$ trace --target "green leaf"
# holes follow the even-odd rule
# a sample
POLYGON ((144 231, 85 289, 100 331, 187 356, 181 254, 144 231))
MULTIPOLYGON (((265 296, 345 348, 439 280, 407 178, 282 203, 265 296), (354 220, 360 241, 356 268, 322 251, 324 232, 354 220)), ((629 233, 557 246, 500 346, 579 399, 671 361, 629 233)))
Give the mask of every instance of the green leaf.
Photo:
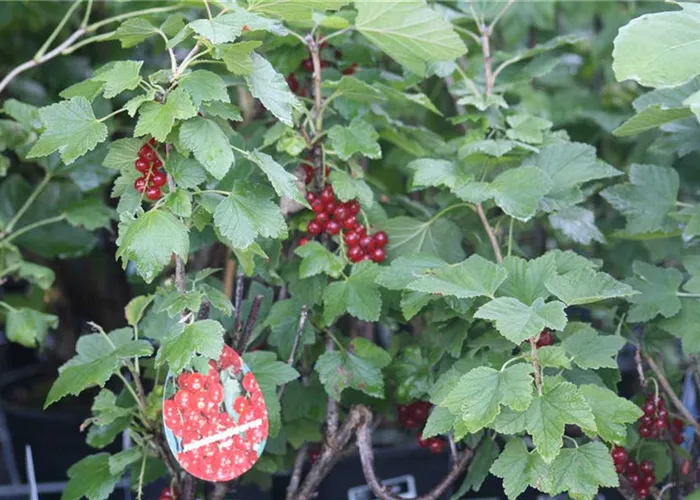
POLYGON ((567 382, 556 381, 545 377, 545 381, 542 395, 536 395, 527 411, 526 421, 526 429, 531 434, 538 453, 546 463, 550 463, 560 454, 565 425, 570 424, 579 426, 584 430, 590 432, 596 432, 596 426, 592 411, 574 384, 567 382))
POLYGON ((381 370, 391 362, 391 355, 367 339, 356 337, 350 343, 345 350, 326 352, 319 357, 314 368, 319 374, 320 379, 328 394, 336 400, 340 400, 341 394, 346 388, 352 388, 376 398, 384 398, 384 385, 381 370))
POLYGON ((170 262, 173 253, 186 260, 188 256, 189 244, 188 231, 184 224, 168 212, 158 209, 153 209, 141 216, 136 220, 123 227, 123 223, 120 224, 119 247, 116 253, 117 257, 122 259, 123 266, 126 267, 128 261, 134 261, 138 274, 149 284, 161 270, 170 262))
POLYGON ((675 169, 650 165, 633 164, 630 168, 629 175, 631 183, 621 184, 609 187, 601 192, 601 196, 605 199, 615 208, 624 214, 627 220, 626 231, 633 234, 657 231, 671 231, 678 225, 667 216, 675 207, 679 186, 679 177, 675 169))
POLYGON ((694 354, 700 354, 700 335, 697 335, 696 329, 698 324, 700 324, 700 305, 695 299, 681 299, 681 312, 667 319, 662 319, 659 323, 660 328, 670 333, 681 340, 683 352, 687 355, 694 354))
POLYGON ((95 398, 91 408, 93 415, 92 419, 96 425, 104 426, 111 424, 116 420, 130 415, 132 409, 118 406, 116 395, 108 389, 101 389, 95 398))
POLYGON ((586 304, 617 297, 629 297, 637 293, 632 287, 616 280, 606 273, 598 272, 588 269, 583 269, 550 278, 546 283, 547 289, 561 300, 568 306, 586 304))
POLYGON ((160 366, 167 362, 171 371, 177 374, 189 365, 196 353, 210 359, 218 359, 223 349, 224 342, 223 338, 224 328, 217 321, 206 319, 193 322, 185 326, 180 324, 174 331, 163 338, 156 357, 156 365, 160 366))
POLYGON ((544 368, 550 367, 553 368, 563 368, 570 369, 571 367, 570 359, 565 349, 558 345, 550 345, 538 348, 537 349, 537 355, 540 366, 544 368))
POLYGON ((575 500, 589 500, 595 497, 598 492, 599 487, 617 487, 619 483, 618 476, 615 470, 610 453, 605 445, 599 442, 590 442, 580 446, 562 449, 560 454, 551 465, 551 474, 553 481, 553 490, 559 492, 565 492, 575 500))
POLYGON ((328 250, 322 245, 315 241, 311 241, 302 246, 297 247, 294 251, 295 254, 303 258, 299 268, 299 278, 306 278, 323 273, 335 278, 339 277, 345 266, 344 260, 328 250))
POLYGON ((409 257, 400 257, 392 261, 391 265, 387 267, 384 265, 379 273, 376 281, 379 285, 391 290, 403 290, 412 282, 418 279, 426 270, 442 267, 446 265, 445 261, 435 256, 427 254, 419 254, 409 257))
POLYGON ((299 182, 296 176, 288 172, 270 156, 264 153, 258 151, 254 151, 246 155, 248 159, 260 167, 265 174, 279 196, 291 199, 302 205, 309 206, 299 187, 299 182))
POLYGON ((230 299, 223 291, 206 284, 199 285, 200 291, 205 295, 210 304, 221 312, 226 316, 231 316, 233 312, 233 306, 230 299))
POLYGON ((184 157, 175 151, 171 151, 166 163, 165 167, 167 171, 172 177, 178 187, 188 189, 193 188, 204 182, 207 178, 207 173, 200 163, 193 159, 184 157))
POLYGON ((129 358, 147 356, 151 355, 153 351, 151 344, 144 340, 134 340, 134 334, 132 328, 122 328, 106 334, 100 333, 81 336, 76 345, 77 355, 62 366, 59 370, 59 376, 50 390, 44 405, 45 408, 69 394, 77 395, 87 388, 94 386, 103 386, 121 367, 121 362, 129 358))
POLYGON ((548 466, 535 451, 529 452, 521 439, 513 439, 507 443, 504 449, 492 466, 490 470, 492 474, 503 479, 504 490, 509 500, 514 500, 530 486, 546 491, 550 489, 553 479, 548 466))
POLYGON ((625 122, 613 131, 613 134, 619 137, 626 137, 638 134, 645 131, 656 128, 660 126, 674 121, 692 116, 692 111, 684 107, 677 107, 669 108, 656 104, 648 107, 644 109, 625 122))
POLYGON ((504 212, 513 217, 525 222, 534 216, 541 201, 554 185, 548 174, 538 168, 525 166, 505 171, 497 176, 489 186, 489 194, 494 198, 497 205, 502 208, 504 212))
POLYGON ((154 313, 167 312, 170 317, 173 317, 177 315, 181 312, 187 310, 194 312, 199 310, 203 297, 203 293, 199 291, 193 290, 182 292, 175 290, 164 295, 162 300, 154 306, 154 313))
POLYGON ((544 211, 560 210, 584 200, 579 186, 587 182, 622 175, 620 171, 596 158, 596 148, 587 144, 559 141, 541 149, 538 154, 530 157, 524 162, 523 166, 535 166, 547 174, 551 181, 551 188, 544 198, 540 202, 539 208, 544 211))
POLYGON ((193 104, 188 94, 181 88, 177 88, 169 94, 165 103, 163 104, 156 102, 148 102, 142 105, 139 109, 139 118, 134 130, 134 135, 138 137, 150 134, 159 142, 165 142, 168 135, 172 130, 176 120, 185 120, 193 117, 197 115, 197 109, 193 104))
POLYGON ((18 273, 20 277, 29 281, 37 285, 43 290, 49 290, 55 281, 55 274, 52 269, 36 264, 24 261, 21 261, 18 273))
POLYGON ((347 172, 333 170, 330 175, 330 179, 336 195, 339 200, 344 202, 354 199, 358 199, 364 208, 372 208, 374 201, 374 196, 372 191, 368 184, 362 179, 357 179, 353 177, 347 172))
POLYGON ((580 367, 584 369, 610 368, 617 369, 616 355, 625 343, 625 339, 618 335, 599 335, 593 328, 586 324, 581 324, 575 333, 564 339, 562 345, 572 357, 572 361, 580 367))
POLYGON ((425 76, 427 63, 454 60, 467 52, 465 45, 442 15, 428 6, 423 0, 393 0, 386 2, 374 2, 363 0, 354 2, 358 13, 356 20, 356 29, 395 60, 420 76, 425 76))
POLYGON ((624 281, 640 293, 629 297, 628 301, 633 304, 627 318, 629 322, 645 322, 660 314, 668 319, 677 314, 681 308, 681 303, 677 293, 682 281, 682 275, 677 269, 657 267, 647 263, 636 261, 633 264, 634 277, 624 281))
POLYGON ((67 472, 69 479, 62 493, 61 500, 78 500, 85 497, 89 500, 105 500, 110 496, 120 479, 122 474, 113 474, 110 470, 110 456, 107 452, 93 455, 87 456, 70 467, 67 472))
POLYGON ((242 116, 238 107, 230 103, 226 103, 218 101, 213 101, 202 105, 202 111, 206 114, 212 117, 216 117, 234 121, 242 121, 242 116))
POLYGON ((72 226, 83 227, 91 231, 101 228, 109 228, 113 219, 115 218, 115 211, 103 203, 102 200, 95 197, 89 197, 72 204, 65 209, 66 219, 72 226))
POLYGON ((45 127, 44 131, 31 149, 27 154, 27 158, 33 158, 47 156, 58 150, 65 165, 73 163, 77 158, 85 154, 107 138, 108 127, 97 120, 88 100, 82 97, 76 97, 40 109, 39 114, 45 127))
POLYGON ((507 278, 499 288, 499 295, 516 298, 525 304, 531 305, 537 298, 547 299, 550 295, 545 285, 548 280, 557 274, 556 262, 553 254, 549 253, 535 259, 528 261, 519 257, 508 256, 503 261, 502 265, 507 272, 507 278))
POLYGON ((499 447, 493 439, 485 438, 479 445, 475 451, 474 457, 469 466, 466 477, 457 492, 452 495, 451 500, 457 500, 461 498, 470 490, 478 492, 489 474, 490 469, 496 459, 499 455, 499 447))
POLYGON ((378 321, 382 302, 379 289, 375 282, 379 269, 377 264, 365 260, 352 267, 351 275, 347 279, 335 282, 328 286, 324 294, 324 322, 329 325, 340 315, 346 312, 363 321, 378 321))
POLYGON ((97 81, 93 79, 89 79, 70 86, 59 93, 59 96, 65 99, 70 99, 76 97, 83 97, 92 103, 103 91, 105 84, 104 82, 97 81))
POLYGON ((462 247, 462 235, 459 227, 449 220, 442 218, 425 222, 406 216, 400 216, 377 223, 378 228, 386 231, 389 237, 389 243, 387 247, 388 255, 390 259, 402 256, 409 256, 420 253, 434 255, 441 258, 450 263, 465 259, 465 253, 462 247))
POLYGON ((217 16, 210 20, 202 19, 191 22, 189 25, 194 31, 208 39, 215 45, 233 41, 241 35, 243 27, 246 26, 252 30, 265 30, 280 36, 284 36, 288 33, 286 29, 279 21, 261 16, 234 6, 230 8, 233 12, 217 16))
POLYGON ((109 69, 94 76, 92 80, 104 82, 104 97, 110 99, 127 90, 133 90, 137 88, 142 80, 139 74, 144 61, 116 61, 111 64, 109 69))
POLYGON ((348 160, 354 155, 359 153, 369 158, 376 159, 381 158, 381 149, 377 141, 379 135, 373 127, 361 118, 354 118, 347 128, 339 125, 335 125, 329 129, 328 134, 330 141, 330 145, 342 160, 348 160))
POLYGON ((501 410, 501 406, 507 406, 516 411, 524 411, 529 407, 533 398, 533 392, 532 365, 525 363, 516 363, 500 371, 487 367, 478 367, 465 374, 439 405, 446 407, 462 421, 467 432, 474 433, 492 423, 501 410))
POLYGON ((553 228, 560 231, 566 236, 575 242, 584 245, 589 245, 594 241, 601 243, 606 243, 605 237, 595 224, 595 215, 593 211, 579 206, 571 206, 550 214, 549 221, 553 228))
POLYGON ((463 164, 440 159, 423 158, 414 160, 407 164, 406 168, 413 171, 412 184, 413 188, 419 188, 444 186, 453 189, 457 188, 473 180, 472 169, 463 164))
POLYGON ((282 122, 289 126, 293 126, 293 119, 292 115, 294 110, 299 110, 303 107, 301 103, 290 90, 284 77, 274 69, 272 65, 264 58, 256 53, 252 53, 252 71, 245 76, 246 83, 252 95, 260 100, 265 108, 278 118, 282 122))
POLYGON ((700 39, 700 11, 695 4, 680 2, 681 11, 646 14, 634 19, 621 28, 614 42, 613 59, 613 70, 618 81, 632 79, 644 86, 657 87, 671 87, 684 84, 699 73, 700 53, 698 46, 700 39), (650 33, 664 34, 662 36, 649 36, 650 33))
POLYGON ((122 171, 132 169, 136 160, 138 159, 138 151, 144 143, 142 139, 128 138, 122 138, 110 143, 108 152, 103 161, 102 165, 107 168, 122 171))
POLYGON ((544 139, 543 131, 549 129, 553 123, 545 119, 527 114, 519 114, 509 116, 505 119, 510 127, 506 132, 507 137, 514 140, 532 144, 541 144, 544 139))
POLYGON ((310 23, 312 20, 312 16, 315 11, 322 12, 328 10, 337 10, 350 2, 347 0, 253 0, 248 3, 250 10, 274 17, 279 17, 284 19, 289 22, 298 23, 310 23))
POLYGON ((260 387, 265 390, 269 389, 275 390, 277 386, 283 385, 297 379, 300 375, 293 367, 288 364, 278 360, 276 354, 268 351, 258 351, 247 353, 243 355, 243 360, 249 367, 254 374, 260 387))
POLYGON ((27 308, 21 308, 9 311, 7 314, 5 327, 7 331, 7 339, 20 344, 26 347, 37 347, 43 343, 48 333, 49 328, 56 328, 58 325, 58 317, 53 315, 42 313, 33 309, 27 308))
POLYGON ((514 298, 508 297, 499 297, 482 306, 474 313, 474 317, 495 321, 497 330, 510 341, 518 344, 538 334, 546 327, 562 331, 566 325, 567 319, 564 309, 565 305, 558 301, 553 301, 546 304, 542 298, 538 298, 529 306, 514 298))
MULTIPOLYGON (((288 359, 292 351, 298 329, 302 305, 294 299, 275 302, 272 306, 268 315, 263 325, 270 328, 270 334, 267 339, 268 344, 277 347, 278 352, 282 358, 288 359)), ((315 340, 314 331, 309 321, 306 321, 299 340, 299 347, 306 345, 313 344, 315 340)))
POLYGON ((277 205, 270 200, 258 187, 251 183, 236 180, 230 195, 218 204, 214 213, 214 225, 234 248, 245 249, 252 245, 256 237, 260 236, 272 238, 277 238, 285 231, 286 225, 277 205))
POLYGON ((179 86, 183 88, 189 95, 195 107, 199 107, 204 102, 216 101, 228 103, 230 100, 225 82, 219 75, 206 70, 197 70, 183 76, 180 80, 179 86))
POLYGON ((258 41, 247 41, 239 43, 222 45, 218 47, 218 53, 223 60, 229 72, 235 75, 246 75, 252 72, 254 68, 251 56, 252 52, 262 44, 258 41))
POLYGON ((192 152, 199 163, 216 179, 222 179, 234 164, 234 154, 226 134, 215 121, 196 116, 184 122, 180 128, 179 138, 183 147, 192 152))
POLYGON ((440 406, 435 406, 431 412, 422 431, 421 435, 424 440, 438 435, 449 433, 453 428, 455 423, 456 417, 448 408, 440 406))
POLYGON ((597 434, 605 441, 625 446, 627 439, 627 424, 634 424, 643 414, 642 410, 635 404, 619 396, 611 390, 595 385, 584 385, 579 387, 580 392, 592 410, 597 428, 597 434))
POLYGON ((125 21, 118 27, 114 35, 114 38, 120 41, 122 48, 129 48, 139 44, 149 37, 158 33, 158 29, 145 19, 141 18, 132 18, 125 21))
POLYGON ((467 298, 479 296, 493 296, 496 290, 507 277, 506 270, 494 263, 489 261, 478 255, 474 254, 461 263, 428 270, 423 272, 420 278, 408 284, 406 288, 410 290, 434 294, 439 296, 448 295, 460 298, 467 298))
POLYGON ((152 302, 154 298, 154 295, 142 295, 134 298, 125 306, 125 317, 129 325, 134 326, 138 324, 142 319, 146 309, 152 302))
POLYGON ((192 193, 182 189, 176 189, 168 194, 164 206, 177 217, 189 218, 192 214, 192 193))

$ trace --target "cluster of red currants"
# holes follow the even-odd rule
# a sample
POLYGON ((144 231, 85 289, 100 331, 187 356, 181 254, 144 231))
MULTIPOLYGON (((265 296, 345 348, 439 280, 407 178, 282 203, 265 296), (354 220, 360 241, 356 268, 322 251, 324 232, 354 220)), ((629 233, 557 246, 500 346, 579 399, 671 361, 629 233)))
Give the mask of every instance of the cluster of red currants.
POLYGON ((143 174, 134 183, 134 187, 139 193, 144 193, 149 200, 155 201, 161 197, 161 187, 165 185, 167 181, 167 177, 165 173, 162 169, 163 164, 158 155, 154 149, 158 145, 153 137, 149 142, 141 147, 138 153, 138 158, 134 163, 136 170, 143 174))
POLYGON ((639 464, 629 457, 626 449, 615 445, 611 451, 611 454, 617 474, 624 474, 630 485, 635 491, 638 497, 645 498, 649 496, 651 487, 656 483, 654 472, 654 462, 643 460, 639 464))
MULTIPOLYGON (((404 428, 412 430, 422 427, 426 422, 433 404, 426 401, 418 401, 407 405, 399 405, 397 409, 399 421, 404 428)), ((444 440, 440 437, 435 437, 424 439, 420 432, 416 437, 418 445, 422 448, 428 449, 435 454, 439 454, 444 451, 446 444, 444 440)))
MULTIPOLYGON (((329 49, 326 53, 328 60, 321 58, 318 64, 322 70, 330 65, 337 66, 339 70, 344 65, 342 61, 343 55, 342 51, 336 49, 324 42, 320 45, 320 49, 329 49), (332 61, 335 57, 336 63, 332 61)), ((294 72, 288 74, 286 80, 289 87, 292 92, 302 97, 307 97, 307 88, 301 85, 294 72)), ((301 68, 304 72, 311 73, 314 71, 314 67, 312 58, 307 58, 301 62, 301 68)), ((352 75, 357 71, 358 63, 352 63, 341 69, 341 73, 345 75, 352 75)))
POLYGON ((169 486, 163 489, 159 495, 158 500, 177 500, 178 496, 178 490, 169 486))
POLYGON ((218 363, 211 361, 209 373, 205 376, 198 373, 182 373, 177 380, 179 388, 171 399, 165 400, 163 406, 164 423, 176 437, 181 438, 184 450, 176 456, 183 467, 196 476, 209 481, 225 481, 243 474, 257 461, 259 454, 256 448, 267 436, 267 412, 263 396, 252 372, 242 374, 241 358, 226 345, 218 363), (229 369, 236 377, 242 375, 241 386, 246 392, 233 401, 234 416, 223 407, 224 391, 221 378, 222 372, 229 369), (217 435, 230 429, 257 420, 262 421, 246 431, 229 437, 224 436, 202 446, 187 450, 187 446, 217 435))
POLYGON ((682 434, 683 428, 683 421, 677 418, 669 420, 669 414, 666 408, 665 400, 661 397, 649 395, 646 400, 642 408, 644 414, 639 421, 639 436, 646 439, 666 439, 665 431, 668 431, 670 437, 674 443, 679 444, 683 443, 684 439, 682 434))
MULTIPOLYGON (((380 231, 372 235, 367 235, 367 229, 358 222, 357 217, 361 207, 357 200, 351 200, 347 202, 342 202, 336 198, 332 186, 326 186, 319 192, 307 192, 306 198, 316 216, 307 226, 308 233, 312 238, 324 232, 333 235, 337 235, 343 230, 343 239, 347 247, 347 257, 351 262, 356 263, 366 259, 379 263, 383 262, 386 257, 385 247, 389 241, 386 232, 380 231)), ((310 238, 304 237, 299 242, 300 247, 308 242, 310 238)))

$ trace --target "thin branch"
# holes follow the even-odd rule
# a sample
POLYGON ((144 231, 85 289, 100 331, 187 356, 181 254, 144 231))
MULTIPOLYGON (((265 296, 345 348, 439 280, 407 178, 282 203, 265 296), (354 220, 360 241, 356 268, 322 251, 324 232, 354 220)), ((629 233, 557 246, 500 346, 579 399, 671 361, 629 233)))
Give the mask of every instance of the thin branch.
MULTIPOLYGON (((338 403, 333 397, 329 396, 327 402, 326 431, 327 440, 331 437, 335 435, 338 427, 339 418, 338 407, 338 403)), ((332 352, 336 346, 332 334, 329 334, 326 340, 326 352, 332 352)))
POLYGON ((234 335, 237 336, 241 329, 242 325, 241 312, 243 299, 244 289, 244 274, 242 270, 239 270, 237 274, 236 281, 234 303, 235 314, 234 323, 234 335))
POLYGON ((251 309, 241 336, 237 343, 236 349, 239 353, 245 350, 250 339, 250 336, 257 321, 258 316, 262 300, 264 299, 263 295, 257 295, 253 300, 251 307, 251 309))
POLYGON ((635 358, 636 367, 639 379, 642 386, 646 387, 647 383, 646 377, 645 377, 642 364, 642 360, 641 351, 639 347, 637 347, 635 353, 635 358))
POLYGON ((477 213, 487 234, 494 252, 497 263, 501 263, 503 259, 501 251, 496 235, 487 218, 482 205, 479 203, 476 205, 477 213))
POLYGON ((321 74, 320 51, 319 45, 317 43, 311 35, 307 35, 305 38, 306 43, 311 55, 313 66, 314 107, 314 117, 315 121, 314 126, 316 135, 320 134, 322 126, 322 111, 321 74))
POLYGON ((537 352, 537 339, 534 337, 530 337, 529 341, 531 348, 531 356, 534 374, 535 384, 539 395, 543 394, 542 393, 542 384, 540 367, 537 352))
POLYGON ((15 226, 37 198, 48 184, 52 177, 48 171, 44 177, 17 212, 15 214, 7 225, 3 234, 7 234, 12 232, 15 226))
POLYGON ((298 348, 303 331, 308 317, 308 309, 306 305, 304 305, 301 310, 297 330, 291 352, 287 362, 290 366, 293 365, 296 352, 298 348))
MULTIPOLYGON (((366 408, 362 407, 364 409, 361 422, 357 430, 357 443, 359 450, 363 473, 366 481, 375 496, 381 500, 400 500, 401 497, 396 496, 389 492, 383 484, 379 480, 374 469, 374 459, 371 440, 372 422, 371 413, 366 408)), ((468 449, 464 451, 462 457, 457 460, 450 471, 439 484, 428 493, 417 498, 417 500, 438 500, 443 494, 463 472, 470 462, 473 456, 473 451, 468 449)))
POLYGON ((297 492, 301 483, 301 477, 309 445, 305 444, 298 450, 295 460, 289 484, 287 488, 286 500, 294 500, 296 492, 297 492))
POLYGON ((673 390, 664 374, 651 356, 644 356, 644 358, 655 375, 659 383, 668 397, 687 422, 688 424, 692 426, 696 434, 700 437, 700 425, 688 410, 673 390))
POLYGON ((508 0, 504 7, 501 10, 494 18, 488 26, 488 30, 491 31, 496 24, 506 12, 515 2, 515 0, 508 0))

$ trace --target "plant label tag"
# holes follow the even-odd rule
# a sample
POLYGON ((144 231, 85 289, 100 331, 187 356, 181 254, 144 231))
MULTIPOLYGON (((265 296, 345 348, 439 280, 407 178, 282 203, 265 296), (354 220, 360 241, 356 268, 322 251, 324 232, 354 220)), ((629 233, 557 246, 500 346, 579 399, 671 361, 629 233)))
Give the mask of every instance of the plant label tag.
POLYGON ((163 419, 166 438, 172 453, 186 471, 203 480, 217 482, 228 481, 240 476, 251 468, 261 455, 265 446, 268 434, 268 415, 263 395, 253 374, 237 353, 226 345, 217 363, 210 360, 208 374, 184 371, 177 377, 169 373, 165 385, 163 407, 163 419))

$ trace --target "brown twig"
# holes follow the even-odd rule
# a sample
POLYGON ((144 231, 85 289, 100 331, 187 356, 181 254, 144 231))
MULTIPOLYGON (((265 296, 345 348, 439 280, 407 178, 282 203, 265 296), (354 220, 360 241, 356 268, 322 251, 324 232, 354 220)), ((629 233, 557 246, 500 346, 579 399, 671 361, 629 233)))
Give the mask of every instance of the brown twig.
POLYGON ((477 213, 487 234, 494 252, 495 257, 497 263, 501 263, 503 259, 499 244, 496 235, 487 218, 482 205, 480 203, 476 204, 477 213))
POLYGON ((223 288, 224 292, 229 299, 233 299, 234 279, 236 267, 236 263, 231 257, 232 250, 227 247, 226 250, 226 255, 224 271, 224 284, 223 288))
POLYGON ((239 270, 236 279, 236 285, 234 303, 234 312, 235 316, 234 321, 234 335, 238 335, 241 329, 242 320, 241 318, 243 297, 244 291, 244 274, 242 270, 239 270))
POLYGON ((295 460, 289 484, 286 491, 286 500, 294 500, 294 497, 299 488, 304 464, 307 455, 308 445, 304 444, 298 451, 295 460))
MULTIPOLYGON (((287 362, 288 365, 292 366, 294 362, 295 355, 308 317, 308 308, 304 305, 301 310, 297 330, 291 352, 287 362)), ((286 385, 283 385, 279 387, 277 395, 279 400, 281 401, 283 396, 286 385)))
MULTIPOLYGON (((364 477, 375 496, 381 500, 400 500, 400 497, 396 496, 391 493, 383 486, 378 478, 374 469, 374 459, 371 439, 372 421, 372 416, 368 409, 363 407, 362 419, 357 430, 357 443, 360 455, 364 477)), ((462 457, 457 460, 450 471, 437 486, 436 486, 428 493, 417 498, 417 500, 437 500, 463 472, 470 462, 473 456, 473 451, 468 449, 464 451, 462 457)))
POLYGON ((262 300, 263 300, 263 295, 258 295, 254 297, 250 312, 246 321, 245 326, 239 340, 238 339, 236 350, 240 353, 244 352, 250 339, 252 331, 257 321, 258 316, 262 300))
POLYGON ((652 371, 655 375, 659 383, 668 397, 687 422, 688 424, 692 426, 696 434, 700 437, 700 425, 688 410, 673 390, 664 374, 663 373, 652 357, 644 355, 644 358, 652 371))
POLYGON ((647 385, 647 381, 643 371, 641 351, 639 347, 637 347, 635 353, 635 358, 636 367, 639 379, 641 385, 645 387, 647 385))
POLYGON ((535 385, 539 394, 542 395, 542 384, 540 367, 537 352, 537 341, 535 337, 530 337, 529 341, 531 348, 531 356, 534 374, 535 385))
MULTIPOLYGON (((333 397, 329 396, 327 402, 326 431, 327 439, 335 434, 338 427, 339 419, 338 406, 337 402, 333 397)), ((326 352, 334 351, 335 345, 331 336, 329 335, 326 340, 326 352)))

